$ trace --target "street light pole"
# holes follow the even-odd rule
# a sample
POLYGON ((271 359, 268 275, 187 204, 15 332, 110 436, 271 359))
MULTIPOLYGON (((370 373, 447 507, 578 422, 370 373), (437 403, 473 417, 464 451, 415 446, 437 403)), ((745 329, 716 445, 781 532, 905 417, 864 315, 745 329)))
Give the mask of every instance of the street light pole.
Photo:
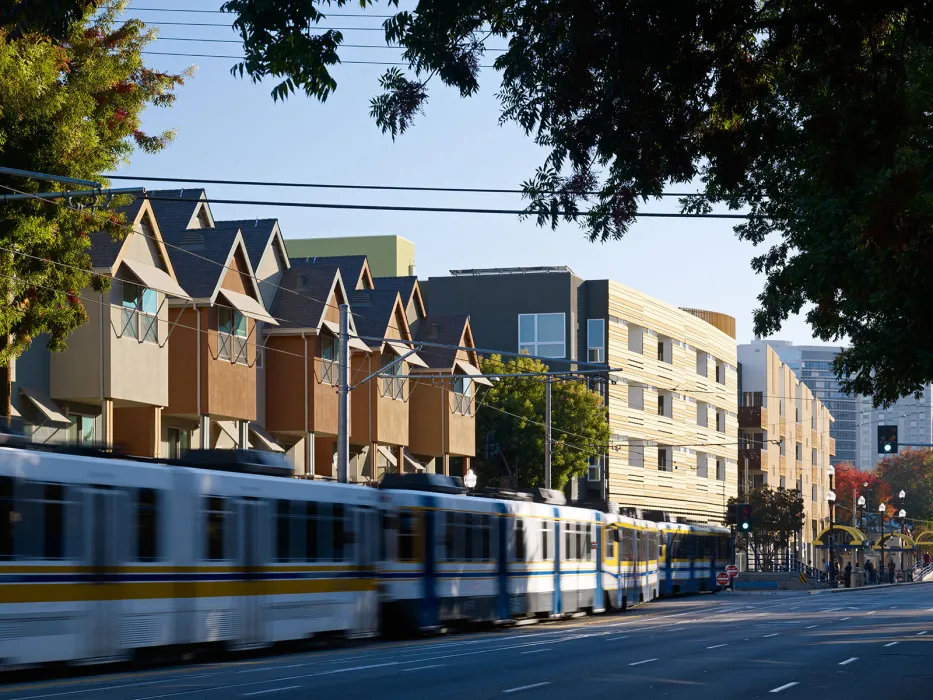
POLYGON ((880 572, 883 581, 884 572, 886 568, 885 564, 884 549, 885 544, 884 539, 884 520, 886 508, 886 504, 881 503, 878 509, 880 517, 881 541, 881 549, 880 572))
POLYGON ((866 505, 866 500, 864 494, 858 498, 857 504, 858 506, 858 514, 859 530, 863 530, 863 510, 866 505))
POLYGON ((834 518, 833 512, 836 495, 831 489, 827 494, 827 498, 829 506, 829 564, 830 588, 835 588, 835 569, 833 548, 833 544, 834 530, 833 532, 834 518))

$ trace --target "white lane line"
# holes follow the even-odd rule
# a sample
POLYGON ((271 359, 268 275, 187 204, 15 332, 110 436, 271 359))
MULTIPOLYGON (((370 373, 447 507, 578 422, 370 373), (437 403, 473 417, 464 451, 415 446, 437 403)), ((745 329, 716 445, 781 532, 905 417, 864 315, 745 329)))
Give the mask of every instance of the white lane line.
POLYGON ((633 662, 628 665, 630 666, 636 666, 648 663, 657 661, 659 659, 655 658, 651 658, 653 659, 648 659, 636 662, 633 662))
POLYGON ((36 700, 62 696, 122 689, 125 688, 149 686, 154 685, 175 682, 181 680, 181 678, 173 678, 171 679, 124 684, 65 691, 17 698, 16 700, 36 700))
POLYGON ((708 649, 715 649, 727 646, 729 645, 724 643, 725 644, 719 644, 706 647, 708 649))
POLYGON ((523 655, 540 653, 545 651, 549 651, 549 649, 536 649, 538 650, 533 650, 521 652, 523 655))
POLYGON ((271 666, 265 666, 265 667, 246 669, 235 672, 238 674, 242 674, 260 672, 275 670, 275 667, 271 666))
POLYGON ((812 629, 817 627, 820 625, 812 625, 805 628, 806 629, 812 629))
POLYGON ((402 672, 412 672, 436 668, 443 667, 443 664, 434 664, 432 665, 423 666, 407 669, 403 669, 402 672))
POLYGON ((252 692, 243 694, 242 697, 256 696, 261 695, 272 693, 281 692, 294 689, 300 688, 302 686, 296 685, 266 690, 252 692))
POLYGON ((541 687, 545 686, 550 685, 550 682, 542 682, 534 684, 528 685, 505 690, 503 692, 504 694, 508 694, 541 687))
POLYGON ((799 682, 791 682, 776 688, 769 691, 771 693, 778 693, 782 691, 795 686, 799 684, 799 682))
POLYGON ((771 634, 765 635, 761 638, 767 638, 774 637, 779 635, 779 633, 773 633, 771 634))
POLYGON ((884 647, 890 647, 899 644, 899 642, 898 641, 894 641, 884 645, 884 647))
POLYGON ((918 636, 926 635, 927 633, 927 631, 920 631, 922 632, 918 632, 917 635, 918 636))
POLYGON ((845 618, 841 618, 840 621, 846 621, 851 619, 851 617, 843 617, 845 618))
POLYGON ((606 637, 606 641, 625 639, 629 638, 629 636, 627 635, 624 635, 620 636, 616 636, 606 637))
POLYGON ((837 665, 844 666, 854 662, 859 658, 857 657, 852 657, 840 663, 837 665))

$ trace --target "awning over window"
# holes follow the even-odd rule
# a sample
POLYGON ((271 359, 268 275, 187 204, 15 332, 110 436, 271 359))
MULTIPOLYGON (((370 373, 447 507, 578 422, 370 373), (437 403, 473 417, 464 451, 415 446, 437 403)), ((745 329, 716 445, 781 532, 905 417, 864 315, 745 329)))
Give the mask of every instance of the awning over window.
MULTIPOLYGON (((366 352, 370 352, 371 350, 368 345, 359 338, 351 335, 349 339, 349 344, 350 348, 366 352)), ((339 324, 327 320, 322 321, 322 325, 330 331, 334 336, 339 338, 339 324)))
POLYGON ((224 289, 220 289, 220 294, 228 301, 230 305, 244 316, 272 325, 279 325, 270 314, 266 310, 261 303, 250 297, 244 294, 224 289))
POLYGON ((284 453, 286 451, 275 442, 274 438, 267 433, 260 426, 250 423, 249 427, 249 431, 251 439, 251 445, 267 451, 284 453))
POLYGON ((393 341, 387 341, 386 345, 396 354, 399 356, 407 355, 404 360, 412 365, 427 368, 428 366, 426 362, 419 357, 416 353, 412 353, 412 349, 399 342, 393 341))
POLYGON ((164 293, 169 296, 188 300, 192 299, 179 284, 165 272, 154 266, 134 260, 124 259, 123 263, 142 284, 148 288, 164 293))
POLYGON ((456 360, 455 365, 463 374, 467 375, 477 384, 488 386, 492 386, 492 382, 487 379, 478 368, 468 362, 461 360, 456 360))
POLYGON ((239 445, 239 438, 238 429, 235 421, 229 421, 219 420, 215 422, 219 429, 229 437, 233 441, 234 445, 239 445))
POLYGON ((40 412, 45 417, 47 422, 63 426, 70 425, 71 421, 64 414, 55 403, 43 392, 30 388, 20 387, 21 394, 29 400, 40 412))
POLYGON ((385 447, 381 445, 377 445, 377 450, 392 466, 396 467, 398 466, 398 462, 395 456, 392 451, 385 447))

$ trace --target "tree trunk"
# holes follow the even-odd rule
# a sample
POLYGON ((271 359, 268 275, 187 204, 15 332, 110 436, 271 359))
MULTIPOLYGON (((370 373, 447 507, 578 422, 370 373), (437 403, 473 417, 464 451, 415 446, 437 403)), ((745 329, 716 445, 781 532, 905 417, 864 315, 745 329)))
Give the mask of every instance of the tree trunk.
MULTIPOLYGON (((0 406, 3 410, 3 415, 6 420, 7 427, 9 427, 12 416, 12 374, 11 367, 12 359, 8 364, 2 368, 2 374, 0 374, 0 380, 2 380, 2 387, 0 387, 0 406)), ((10 337, 7 335, 2 338, 2 349, 5 349, 9 343, 10 337)))

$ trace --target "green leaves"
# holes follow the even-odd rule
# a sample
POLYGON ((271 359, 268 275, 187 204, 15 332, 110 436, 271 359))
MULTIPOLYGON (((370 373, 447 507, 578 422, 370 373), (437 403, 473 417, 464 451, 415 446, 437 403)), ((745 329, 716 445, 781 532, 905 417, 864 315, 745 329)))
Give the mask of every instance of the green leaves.
MULTIPOLYGON (((519 487, 544 486, 545 415, 545 390, 544 377, 503 377, 478 397, 476 434, 477 442, 476 469, 483 485, 498 485, 501 477, 511 477, 519 487)), ((590 391, 583 382, 554 379, 552 385, 552 487, 560 490, 572 476, 585 474, 591 456, 600 456, 608 450, 609 428, 605 409, 598 394, 590 391)), ((537 360, 521 357, 504 362, 500 356, 494 355, 483 361, 482 372, 492 375, 547 372, 547 366, 537 360)))
MULTIPOLYGON (((749 533, 737 533, 737 547, 741 549, 747 545, 764 558, 764 563, 770 565, 771 557, 782 550, 786 550, 794 534, 800 531, 806 521, 803 500, 798 490, 772 489, 768 486, 750 490, 741 502, 750 504, 752 511, 752 527, 749 533)), ((728 503, 730 507, 739 501, 735 498, 730 498, 728 503)))

